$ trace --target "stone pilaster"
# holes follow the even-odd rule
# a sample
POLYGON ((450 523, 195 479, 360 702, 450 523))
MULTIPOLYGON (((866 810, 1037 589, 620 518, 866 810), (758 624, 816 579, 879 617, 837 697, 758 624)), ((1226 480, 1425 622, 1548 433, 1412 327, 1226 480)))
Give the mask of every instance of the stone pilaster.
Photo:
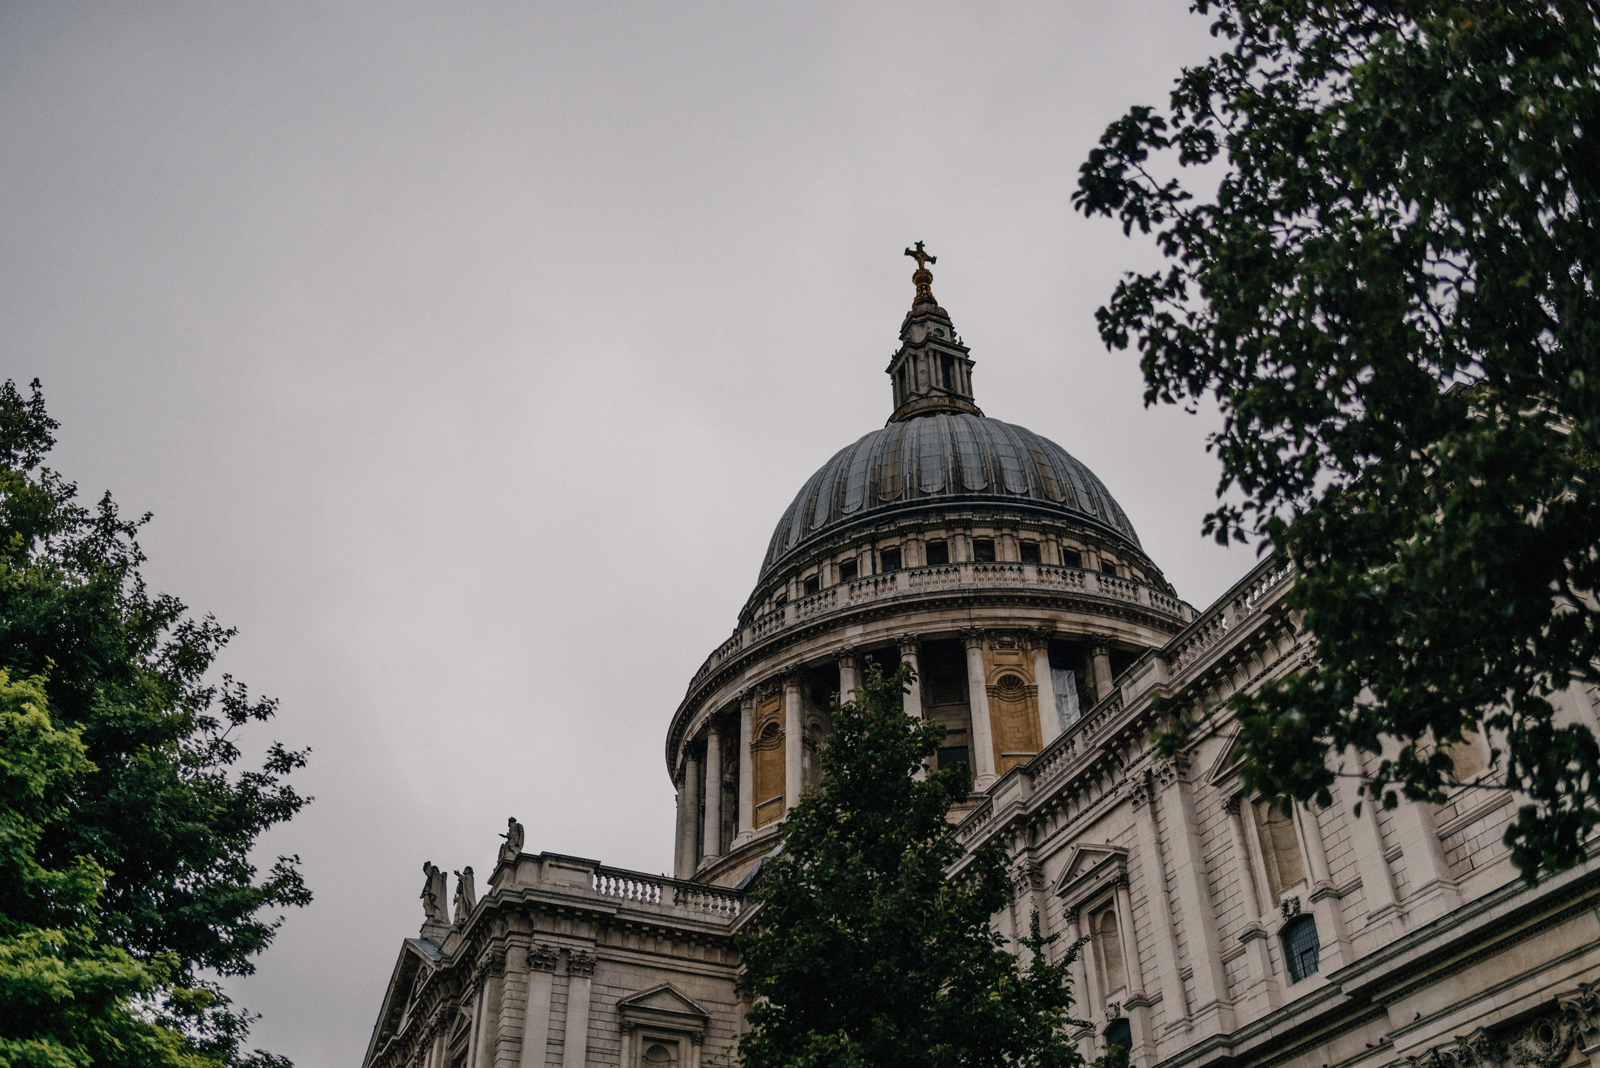
POLYGON ((1267 942, 1268 934, 1262 922, 1262 907, 1253 855, 1247 843, 1242 813, 1242 798, 1236 795, 1225 803, 1228 826, 1238 885, 1237 892, 1247 921, 1239 940, 1245 947, 1245 982, 1243 1015, 1248 1019, 1259 1018, 1280 1005, 1279 985, 1271 964, 1267 942))
POLYGON ((587 1037, 593 974, 597 960, 593 954, 583 950, 571 950, 568 956, 569 987, 564 1039, 563 1068, 585 1068, 587 1059, 587 1037))
POLYGON ((1133 781, 1130 799, 1132 805, 1141 817, 1138 822, 1138 844, 1145 887, 1147 907, 1151 910, 1155 935, 1156 970, 1160 976, 1166 1033, 1181 1029, 1188 1023, 1188 1008, 1178 966, 1178 951, 1175 926, 1167 890, 1166 868, 1162 841, 1150 782, 1143 773, 1133 781))
POLYGON ((559 960, 559 952, 552 946, 536 943, 527 950, 526 961, 528 967, 527 1000, 519 1068, 544 1068, 546 1051, 548 1046, 554 971, 559 960))
POLYGON ((1207 883, 1204 853, 1199 837, 1197 819, 1189 791, 1187 758, 1180 754, 1169 760, 1155 763, 1151 780, 1156 800, 1161 804, 1165 823, 1171 828, 1170 843, 1175 891, 1189 948, 1195 998, 1190 1008, 1190 1019, 1197 1036, 1233 1030, 1234 1016, 1225 975, 1214 907, 1207 883))

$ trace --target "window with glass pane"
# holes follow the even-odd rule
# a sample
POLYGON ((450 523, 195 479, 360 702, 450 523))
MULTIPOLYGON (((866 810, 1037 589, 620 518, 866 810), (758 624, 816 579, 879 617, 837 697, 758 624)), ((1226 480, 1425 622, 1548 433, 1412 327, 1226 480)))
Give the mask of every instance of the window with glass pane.
POLYGON ((1303 915, 1290 923, 1284 930, 1282 937, 1292 982, 1297 982, 1318 972, 1320 944, 1313 916, 1303 915))

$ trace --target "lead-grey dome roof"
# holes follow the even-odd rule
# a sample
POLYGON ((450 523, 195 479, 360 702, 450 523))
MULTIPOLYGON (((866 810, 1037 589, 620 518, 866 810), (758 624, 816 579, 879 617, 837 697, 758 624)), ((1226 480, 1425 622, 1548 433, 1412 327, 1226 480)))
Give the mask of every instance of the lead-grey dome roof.
POLYGON ((891 423, 841 450, 806 482, 777 525, 760 575, 763 581, 781 561, 810 543, 845 526, 898 511, 937 507, 943 504, 986 505, 1036 511, 1095 527, 1142 550, 1130 521, 1099 479, 1085 466, 1053 442, 1022 427, 967 413, 940 413, 891 423))

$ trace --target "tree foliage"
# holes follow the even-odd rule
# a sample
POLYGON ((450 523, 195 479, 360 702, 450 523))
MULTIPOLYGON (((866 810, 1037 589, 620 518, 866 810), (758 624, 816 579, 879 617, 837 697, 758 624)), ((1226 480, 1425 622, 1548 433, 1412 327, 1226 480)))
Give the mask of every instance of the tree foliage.
MULTIPOLYGON (((209 616, 196 620, 176 597, 150 593, 142 577, 137 531, 148 518, 125 520, 107 493, 92 510, 78 503, 76 487, 43 465, 57 425, 47 414, 37 381, 26 398, 9 380, 0 390, 0 670, 39 689, 36 705, 81 752, 81 764, 57 746, 72 786, 56 803, 39 810, 37 832, 27 845, 41 871, 78 879, 79 912, 93 883, 94 944, 121 950, 130 966, 122 996, 138 995, 140 1017, 181 1034, 183 1054, 213 1063, 287 1063, 267 1054, 241 1052, 249 1018, 223 995, 215 977, 248 974, 281 920, 265 911, 310 901, 293 857, 280 857, 263 876, 248 857, 262 831, 291 817, 306 801, 284 779, 307 755, 271 744, 259 769, 241 770, 237 729, 272 717, 274 701, 254 697, 230 676, 210 677, 215 658, 234 634, 209 616)), ((53 995, 61 1008, 86 995, 65 972, 53 995)), ((24 921, 39 931, 87 929, 42 917, 24 921)))
POLYGON ((1526 878, 1573 865, 1600 816, 1600 753, 1587 727, 1554 724, 1553 694, 1599 682, 1600 488, 1595 459, 1600 433, 1600 313, 1595 286, 1600 230, 1600 5, 1569 0, 1498 3, 1463 0, 1197 0, 1226 48, 1180 76, 1166 112, 1138 106, 1110 126, 1082 169, 1076 205, 1155 235, 1168 266, 1125 278, 1098 317, 1103 340, 1115 348, 1138 345, 1150 403, 1216 398, 1224 423, 1211 441, 1224 466, 1219 506, 1206 523, 1218 540, 1263 538, 1298 570, 1291 601, 1316 639, 1317 664, 1236 703, 1248 785, 1271 796, 1329 803, 1334 774, 1366 774, 1371 798, 1441 798, 1452 781, 1451 746, 1474 733, 1493 739, 1498 781, 1526 797, 1505 838, 1526 878), (1222 176, 1210 197, 1194 198, 1179 177, 1187 166, 1222 176))
POLYGON ((913 779, 913 772, 935 753, 944 728, 904 716, 901 703, 910 668, 887 678, 869 661, 857 699, 834 710, 834 732, 820 756, 824 781, 786 816, 781 854, 766 861, 755 928, 739 937, 744 966, 755 1000, 740 1047, 746 1068, 906 1066, 1073 1068, 1083 1060, 1066 1036, 1071 1002, 1066 973, 1076 945, 1051 964, 1035 917, 1025 969, 990 924, 1010 898, 1005 858, 998 845, 985 846, 953 880, 946 873, 963 854, 945 817, 953 803, 968 796, 965 765, 913 779))

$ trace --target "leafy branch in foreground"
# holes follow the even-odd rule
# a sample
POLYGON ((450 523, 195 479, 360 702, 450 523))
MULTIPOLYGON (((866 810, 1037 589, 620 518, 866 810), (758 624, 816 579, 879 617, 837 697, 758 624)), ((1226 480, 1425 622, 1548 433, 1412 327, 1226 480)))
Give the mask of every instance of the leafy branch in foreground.
POLYGON ((1505 838, 1526 879, 1576 864, 1600 815, 1600 751, 1588 726, 1557 714, 1557 702, 1586 705, 1600 677, 1600 471, 1600 308, 1595 291, 1600 219, 1600 10, 1593 2, 1198 0, 1227 49, 1181 74, 1166 111, 1138 106, 1110 126, 1081 169, 1076 206, 1154 235, 1169 264, 1160 272, 1127 276, 1097 317, 1108 346, 1138 345, 1150 403, 1189 404, 1208 395, 1220 405, 1224 425, 1210 440, 1224 467, 1218 504, 1206 526, 1219 540, 1264 539, 1297 568, 1291 601, 1316 639, 1317 664, 1236 701, 1247 785, 1275 798, 1330 802, 1334 769, 1351 748, 1368 754, 1369 796, 1391 806, 1401 797, 1440 800, 1453 781, 1452 750, 1477 737, 1493 740, 1496 774, 1527 796, 1505 838), (1221 169, 1215 192, 1199 199, 1162 167, 1221 169))
MULTIPOLYGON (((28 995, 53 1000, 58 1010, 137 996, 140 1019, 183 1041, 177 1052, 194 1064, 287 1064, 278 1057, 242 1051, 250 1017, 230 1004, 214 976, 249 974, 282 920, 267 911, 309 902, 296 857, 279 857, 263 877, 249 857, 262 832, 290 818, 307 802, 284 779, 305 762, 306 754, 272 744, 260 768, 239 770, 238 728, 270 719, 276 707, 227 676, 210 679, 216 658, 234 634, 211 618, 194 619, 175 597, 150 594, 140 573, 139 522, 123 519, 108 494, 91 510, 77 502, 75 486, 41 464, 54 443, 55 422, 47 415, 37 381, 27 398, 8 380, 0 389, 0 671, 39 690, 32 702, 62 739, 54 750, 64 762, 57 799, 28 817, 27 850, 42 872, 74 874, 77 912, 93 912, 93 926, 45 917, 31 919, 21 954, 40 952, 56 934, 115 972, 110 978, 83 970, 62 972, 28 995)), ((31 981, 22 956, 0 961, 5 983, 31 981)), ((21 987, 7 987, 6 1018, 27 1026, 9 999, 21 987)))

